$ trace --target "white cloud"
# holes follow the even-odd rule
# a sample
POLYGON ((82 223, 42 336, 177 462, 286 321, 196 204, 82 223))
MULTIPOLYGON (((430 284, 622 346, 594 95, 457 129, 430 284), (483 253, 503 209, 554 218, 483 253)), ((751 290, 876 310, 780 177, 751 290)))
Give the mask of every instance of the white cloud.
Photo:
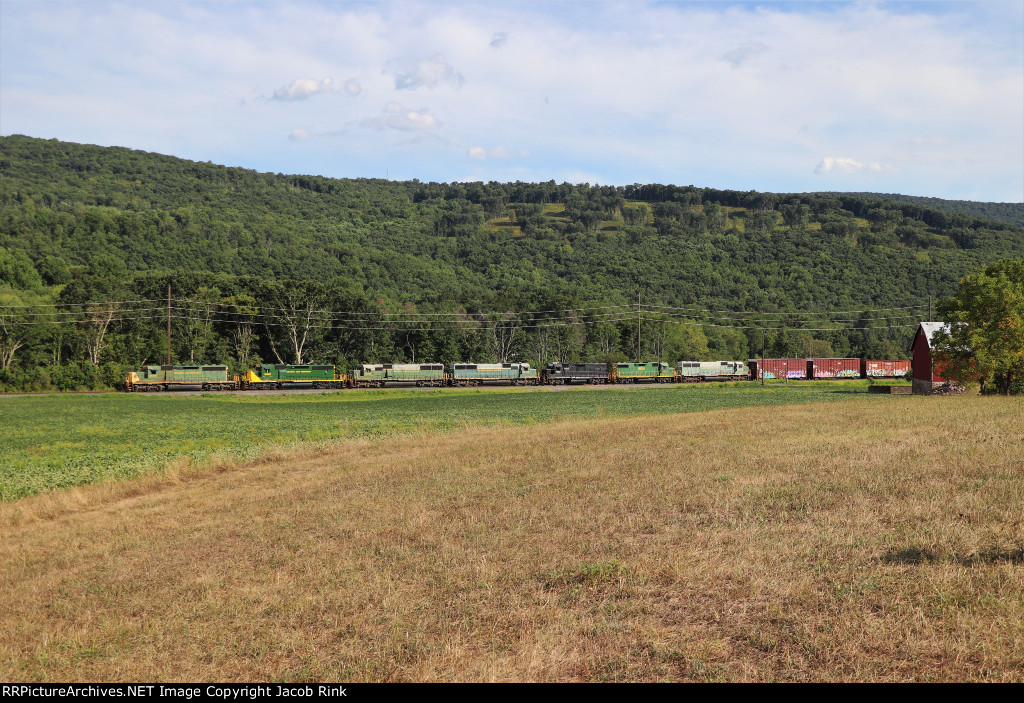
POLYGON ((278 100, 298 100, 305 99, 315 94, 322 93, 328 93, 334 91, 334 82, 333 78, 328 77, 318 81, 306 78, 297 79, 291 83, 274 91, 273 99, 278 100))
POLYGON ((843 179, 844 187, 972 199, 1020 201, 1024 192, 1024 5, 1017 3, 684 3, 584 3, 579 10, 539 3, 518 3, 515 8, 451 1, 387 3, 158 3, 0 2, 0 132, 124 146, 264 170, 358 177, 390 169, 392 176, 446 181, 469 174, 478 179, 541 181, 572 176, 604 183, 671 182, 746 190, 792 192, 819 189, 823 178, 843 179), (432 88, 429 100, 407 97, 420 88, 432 88))
POLYGON ((465 81, 462 75, 454 70, 442 54, 438 54, 435 58, 418 61, 410 70, 395 74, 395 90, 414 90, 421 87, 433 88, 443 83, 447 83, 456 87, 461 87, 465 81))
POLYGON ((752 58, 769 50, 768 46, 761 42, 747 42, 724 54, 721 59, 727 62, 735 69, 752 58))
POLYGON ((386 128, 407 131, 421 131, 435 129, 441 125, 440 121, 425 108, 413 110, 397 102, 389 102, 382 113, 376 116, 363 118, 359 124, 365 127, 381 130, 386 128))
POLYGON ((898 170, 893 167, 876 162, 863 163, 859 162, 854 159, 845 157, 835 157, 827 156, 817 166, 814 171, 817 174, 840 173, 849 174, 861 171, 884 172, 894 173, 898 170))
POLYGON ((500 146, 490 149, 486 149, 479 146, 473 146, 467 152, 467 156, 476 160, 493 159, 528 158, 530 154, 527 150, 509 151, 505 146, 500 146))

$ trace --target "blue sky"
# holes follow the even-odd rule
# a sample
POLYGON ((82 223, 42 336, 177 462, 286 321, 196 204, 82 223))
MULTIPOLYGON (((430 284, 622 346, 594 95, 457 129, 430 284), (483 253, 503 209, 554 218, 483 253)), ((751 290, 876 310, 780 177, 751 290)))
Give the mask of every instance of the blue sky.
POLYGON ((946 3, 598 2, 124 3, 1 0, 0 5, 0 133, 127 147, 271 172, 446 181, 561 181, 616 184, 660 182, 759 191, 877 191, 985 201, 1024 201, 1024 2, 946 3))

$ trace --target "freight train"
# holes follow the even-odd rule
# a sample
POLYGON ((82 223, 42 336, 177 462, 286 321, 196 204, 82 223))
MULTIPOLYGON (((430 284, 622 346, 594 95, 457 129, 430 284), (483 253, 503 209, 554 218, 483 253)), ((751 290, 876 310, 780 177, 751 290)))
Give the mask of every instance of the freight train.
POLYGON ((464 387, 488 385, 534 386, 538 385, 672 383, 774 379, 896 378, 905 376, 910 371, 910 361, 894 360, 816 359, 751 359, 747 361, 681 361, 674 367, 665 362, 577 363, 550 363, 541 371, 524 362, 481 364, 468 363, 440 364, 361 364, 347 374, 339 374, 333 365, 307 365, 264 364, 239 376, 230 376, 225 365, 148 365, 128 375, 124 384, 128 392, 147 392, 199 388, 205 391, 282 389, 307 387, 316 389, 383 388, 392 386, 441 387, 464 387))
POLYGON ((911 370, 911 360, 872 360, 853 358, 783 358, 769 359, 749 359, 751 379, 790 379, 794 380, 811 379, 901 378, 907 376, 911 370))

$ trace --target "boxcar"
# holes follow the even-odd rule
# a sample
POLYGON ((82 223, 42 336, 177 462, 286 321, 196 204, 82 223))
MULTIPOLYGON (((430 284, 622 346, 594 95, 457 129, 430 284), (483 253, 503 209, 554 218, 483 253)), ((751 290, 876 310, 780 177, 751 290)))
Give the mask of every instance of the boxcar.
POLYGON ((802 358, 749 359, 748 363, 754 371, 753 378, 775 379, 779 378, 792 379, 807 379, 808 359, 802 358))
POLYGON ((531 368, 529 363, 523 362, 513 363, 481 364, 463 363, 455 363, 451 365, 451 384, 458 386, 477 386, 487 383, 507 383, 511 385, 537 385, 539 381, 539 375, 536 369, 531 368))
POLYGON ((218 365, 147 365, 137 372, 131 372, 126 379, 126 388, 129 392, 164 391, 198 386, 205 390, 235 390, 239 386, 235 381, 228 379, 228 366, 218 365))
POLYGON ((725 380, 748 380, 750 376, 750 370, 744 362, 738 361, 680 361, 677 366, 677 372, 678 380, 685 382, 691 382, 725 380))
POLYGON ((638 363, 624 362, 615 364, 614 375, 614 383, 636 383, 641 382, 668 383, 675 381, 675 373, 672 367, 666 362, 642 362, 638 363))
POLYGON ((249 370, 242 379, 242 387, 249 390, 292 387, 300 385, 309 385, 314 388, 339 388, 347 386, 347 382, 343 379, 337 379, 334 365, 306 365, 264 364, 256 369, 249 370))
POLYGON ((910 360, 866 360, 862 360, 861 375, 864 378, 901 378, 907 376, 911 370, 911 364, 910 360))
POLYGON ((447 384, 443 364, 396 364, 388 363, 386 364, 364 364, 355 368, 351 375, 351 386, 356 387, 384 387, 388 385, 413 384, 418 387, 429 386, 443 386, 447 384))
POLYGON ((861 374, 861 361, 857 358, 812 358, 807 361, 807 367, 808 377, 814 379, 836 379, 859 378, 861 374))
POLYGON ((543 372, 544 383, 555 385, 579 383, 599 384, 608 382, 608 374, 607 365, 603 363, 549 363, 543 372))

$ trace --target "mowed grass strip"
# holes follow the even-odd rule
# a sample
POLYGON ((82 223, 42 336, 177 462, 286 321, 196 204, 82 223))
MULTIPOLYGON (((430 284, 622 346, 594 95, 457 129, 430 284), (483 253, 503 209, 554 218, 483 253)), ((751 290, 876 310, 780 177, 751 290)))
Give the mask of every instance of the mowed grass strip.
POLYGON ((522 390, 502 389, 417 391, 413 390, 359 391, 268 396, 216 394, 198 395, 114 394, 0 398, 0 502, 59 488, 105 482, 160 472, 183 463, 193 466, 225 459, 252 459, 278 446, 417 431, 458 429, 479 424, 526 424, 564 418, 670 413, 752 405, 773 405, 845 397, 867 390, 855 382, 809 386, 757 386, 750 383, 708 387, 644 387, 621 389, 522 390))
POLYGON ((137 496, 103 502, 108 486, 72 489, 91 508, 28 521, 25 515, 49 513, 68 491, 0 505, 0 677, 5 680, 732 681, 1024 681, 1024 470, 1024 399, 963 396, 944 398, 903 397, 615 419, 568 420, 542 425, 354 440, 329 451, 194 476, 179 484, 139 478, 137 496))

